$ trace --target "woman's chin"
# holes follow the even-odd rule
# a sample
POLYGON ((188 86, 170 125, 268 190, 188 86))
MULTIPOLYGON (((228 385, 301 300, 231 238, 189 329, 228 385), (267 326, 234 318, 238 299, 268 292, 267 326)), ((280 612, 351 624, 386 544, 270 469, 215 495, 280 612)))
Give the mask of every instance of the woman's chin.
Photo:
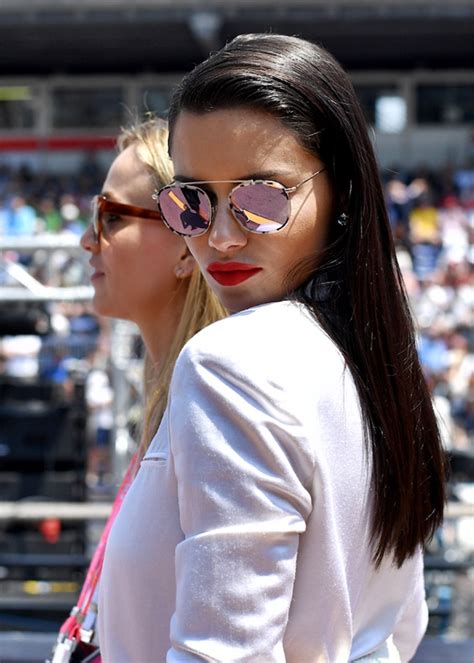
POLYGON ((106 298, 100 295, 96 292, 93 297, 92 302, 92 307, 96 315, 104 317, 118 317, 116 308, 108 302, 106 298))

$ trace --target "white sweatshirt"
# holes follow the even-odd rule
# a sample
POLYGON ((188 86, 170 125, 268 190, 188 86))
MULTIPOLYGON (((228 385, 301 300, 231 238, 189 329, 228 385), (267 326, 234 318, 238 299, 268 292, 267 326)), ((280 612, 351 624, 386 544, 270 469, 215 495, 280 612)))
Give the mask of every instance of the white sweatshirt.
POLYGON ((168 409, 115 522, 108 541, 100 591, 99 622, 101 647, 104 663, 133 663, 206 661, 267 663, 347 663, 377 650, 392 633, 403 662, 411 659, 427 625, 421 553, 397 569, 387 558, 377 571, 372 564, 369 544, 371 504, 370 461, 365 452, 359 401, 351 375, 338 349, 300 304, 279 302, 244 311, 203 330, 186 345, 177 362, 172 381, 168 409))

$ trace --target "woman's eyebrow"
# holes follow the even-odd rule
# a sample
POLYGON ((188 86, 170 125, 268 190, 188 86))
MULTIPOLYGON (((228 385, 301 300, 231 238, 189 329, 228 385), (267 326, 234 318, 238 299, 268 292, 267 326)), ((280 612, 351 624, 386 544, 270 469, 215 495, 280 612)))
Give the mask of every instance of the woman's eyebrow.
POLYGON ((217 179, 209 180, 201 180, 175 173, 174 180, 182 183, 199 182, 205 184, 205 183, 224 182, 235 182, 251 180, 268 180, 284 178, 294 175, 294 171, 261 171, 249 173, 237 178, 230 180, 217 179))
POLYGON ((184 183, 196 181, 202 181, 200 180, 195 180, 197 179, 191 177, 187 177, 183 175, 177 174, 175 174, 173 178, 173 181, 178 181, 182 183, 184 183))
POLYGON ((278 180, 282 178, 286 178, 294 175, 294 171, 284 170, 277 170, 279 171, 271 170, 265 171, 259 171, 247 174, 243 179, 253 179, 274 180, 274 179, 278 180))

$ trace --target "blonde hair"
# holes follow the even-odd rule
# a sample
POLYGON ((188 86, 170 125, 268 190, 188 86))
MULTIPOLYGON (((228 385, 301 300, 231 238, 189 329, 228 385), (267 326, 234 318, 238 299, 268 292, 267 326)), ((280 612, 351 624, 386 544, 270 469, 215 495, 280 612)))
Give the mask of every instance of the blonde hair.
POLYGON ((146 121, 139 123, 132 123, 129 127, 122 128, 117 140, 117 148, 120 153, 130 146, 135 145, 138 157, 143 164, 149 167, 150 172, 153 176, 155 184, 158 188, 170 182, 173 178, 173 166, 168 154, 168 126, 166 121, 151 115, 146 121))
MULTIPOLYGON (((166 407, 170 382, 175 362, 183 346, 193 335, 206 326, 226 316, 227 312, 207 285, 196 265, 190 278, 180 320, 172 343, 162 367, 157 371, 149 354, 145 352, 144 369, 144 418, 141 430, 141 438, 138 457, 142 458, 157 430, 166 407)), ((137 154, 142 163, 150 168, 156 188, 162 186, 173 180, 172 163, 168 156, 168 133, 167 124, 164 120, 151 116, 145 122, 133 124, 122 130, 117 141, 118 150, 121 152, 131 145, 136 145, 137 154)))

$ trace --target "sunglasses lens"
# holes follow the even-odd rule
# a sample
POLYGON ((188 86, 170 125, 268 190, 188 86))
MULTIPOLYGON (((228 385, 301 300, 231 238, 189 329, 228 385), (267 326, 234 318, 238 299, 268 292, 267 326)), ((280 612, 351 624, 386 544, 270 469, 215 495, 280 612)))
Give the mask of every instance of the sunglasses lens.
POLYGON ((98 238, 99 234, 99 216, 100 212, 99 207, 99 201, 97 197, 93 197, 91 205, 91 222, 95 237, 98 238))
POLYGON ((169 227, 180 235, 191 236, 197 236, 206 232, 210 224, 212 213, 212 209, 210 201, 206 193, 195 187, 183 185, 173 185, 162 188, 158 195, 158 202, 161 213, 169 227))
POLYGON ((239 186, 232 192, 231 199, 234 215, 245 228, 254 232, 266 233, 278 230, 284 226, 288 220, 289 214, 289 203, 287 194, 281 186, 268 182, 258 182, 256 183, 246 183, 239 186))

